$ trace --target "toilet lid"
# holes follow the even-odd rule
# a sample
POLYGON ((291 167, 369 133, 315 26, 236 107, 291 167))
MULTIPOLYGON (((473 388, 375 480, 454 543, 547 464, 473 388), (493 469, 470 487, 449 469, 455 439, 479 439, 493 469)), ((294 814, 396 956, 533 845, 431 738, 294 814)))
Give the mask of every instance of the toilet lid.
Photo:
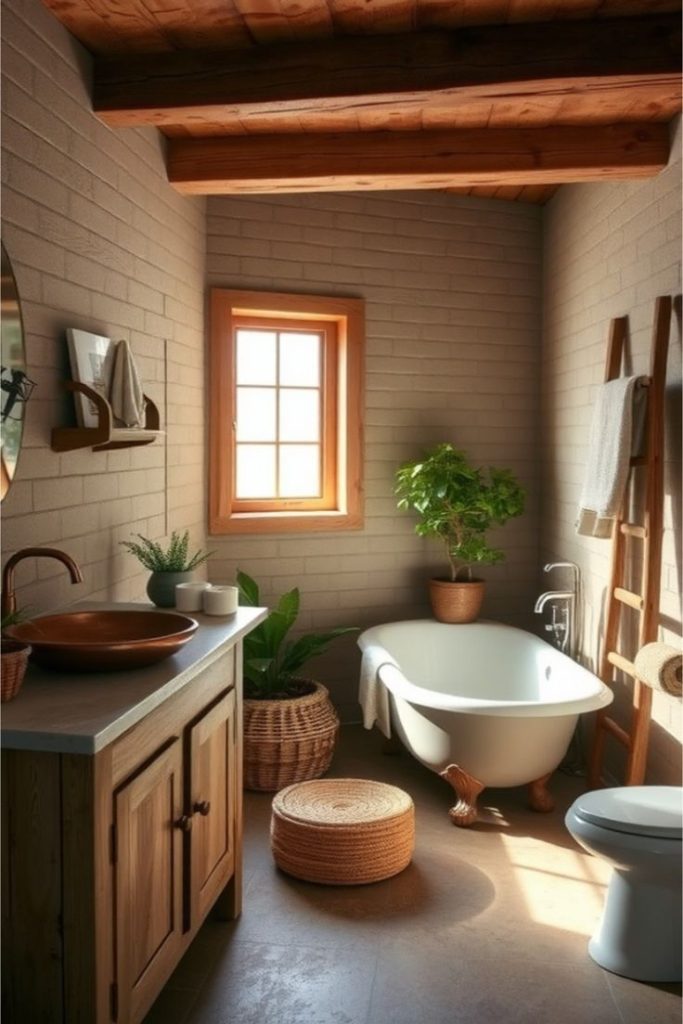
POLYGON ((586 821, 602 827, 630 834, 639 834, 664 838, 680 839, 683 828, 683 788, 674 786, 631 786, 591 791, 579 797, 574 805, 577 814, 586 821))

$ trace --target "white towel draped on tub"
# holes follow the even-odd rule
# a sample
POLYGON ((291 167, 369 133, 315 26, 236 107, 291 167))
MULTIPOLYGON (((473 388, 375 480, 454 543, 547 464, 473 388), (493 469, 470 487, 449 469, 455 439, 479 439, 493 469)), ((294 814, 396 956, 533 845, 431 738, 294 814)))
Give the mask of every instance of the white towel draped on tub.
POLYGON ((379 671, 383 665, 395 665, 393 661, 387 657, 386 649, 370 646, 364 649, 362 657, 359 684, 359 700, 363 713, 363 724, 366 729, 371 729, 376 721, 380 730, 386 738, 390 738, 391 732, 389 699, 386 688, 379 677, 379 671))
POLYGON ((629 459, 638 448, 642 434, 646 399, 646 388, 637 386, 640 377, 623 377, 603 384, 599 390, 591 425, 585 480, 581 494, 576 529, 577 534, 602 538, 610 538, 614 521, 619 513, 629 472, 629 459))

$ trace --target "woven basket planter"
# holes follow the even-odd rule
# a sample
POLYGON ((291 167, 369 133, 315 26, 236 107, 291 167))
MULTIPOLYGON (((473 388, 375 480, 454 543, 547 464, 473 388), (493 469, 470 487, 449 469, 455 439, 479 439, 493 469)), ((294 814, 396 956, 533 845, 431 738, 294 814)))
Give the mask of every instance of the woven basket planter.
POLYGON ((479 614, 483 602, 485 585, 483 580, 478 580, 455 582, 434 578, 429 581, 429 593, 433 614, 438 621, 449 623, 465 623, 475 621, 479 614))
POLYGON ((329 697, 328 689, 319 683, 313 683, 315 690, 310 695, 280 700, 244 700, 244 784, 246 789, 273 792, 296 782, 318 778, 328 770, 333 756, 339 729, 339 719, 329 697))
POLYGON ((23 681, 26 671, 31 648, 28 644, 17 641, 2 639, 0 646, 0 698, 2 702, 9 701, 17 695, 23 681))
POLYGON ((276 795, 273 801, 271 823, 271 847, 275 862, 281 870, 301 880, 334 885, 353 885, 373 883, 396 875, 410 864, 414 847, 414 805, 409 795, 395 786, 364 779, 331 779, 303 783, 288 787, 276 795))

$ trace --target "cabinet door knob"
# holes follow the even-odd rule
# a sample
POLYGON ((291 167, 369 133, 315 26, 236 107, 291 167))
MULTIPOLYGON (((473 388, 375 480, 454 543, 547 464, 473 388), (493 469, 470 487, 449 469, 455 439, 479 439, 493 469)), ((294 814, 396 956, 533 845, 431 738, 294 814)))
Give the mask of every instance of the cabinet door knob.
POLYGON ((205 800, 200 802, 195 802, 193 806, 193 810, 203 816, 208 816, 210 809, 210 802, 205 800))
POLYGON ((174 822, 174 827, 179 829, 184 832, 190 832, 192 828, 192 817, 188 815, 183 815, 174 822))

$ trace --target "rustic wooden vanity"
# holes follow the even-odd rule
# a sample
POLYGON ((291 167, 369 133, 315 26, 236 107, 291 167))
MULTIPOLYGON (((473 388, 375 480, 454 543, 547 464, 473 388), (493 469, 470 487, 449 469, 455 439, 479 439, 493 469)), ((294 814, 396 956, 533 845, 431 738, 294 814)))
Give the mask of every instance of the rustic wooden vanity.
POLYGON ((212 618, 197 613, 198 631, 183 649, 155 666, 126 672, 68 675, 31 667, 18 697, 2 706, 3 1009, 9 1021, 49 1024, 136 1024, 141 1021, 211 909, 227 920, 241 911, 242 767, 241 734, 241 639, 266 616, 265 609, 241 608, 233 618, 212 618))

